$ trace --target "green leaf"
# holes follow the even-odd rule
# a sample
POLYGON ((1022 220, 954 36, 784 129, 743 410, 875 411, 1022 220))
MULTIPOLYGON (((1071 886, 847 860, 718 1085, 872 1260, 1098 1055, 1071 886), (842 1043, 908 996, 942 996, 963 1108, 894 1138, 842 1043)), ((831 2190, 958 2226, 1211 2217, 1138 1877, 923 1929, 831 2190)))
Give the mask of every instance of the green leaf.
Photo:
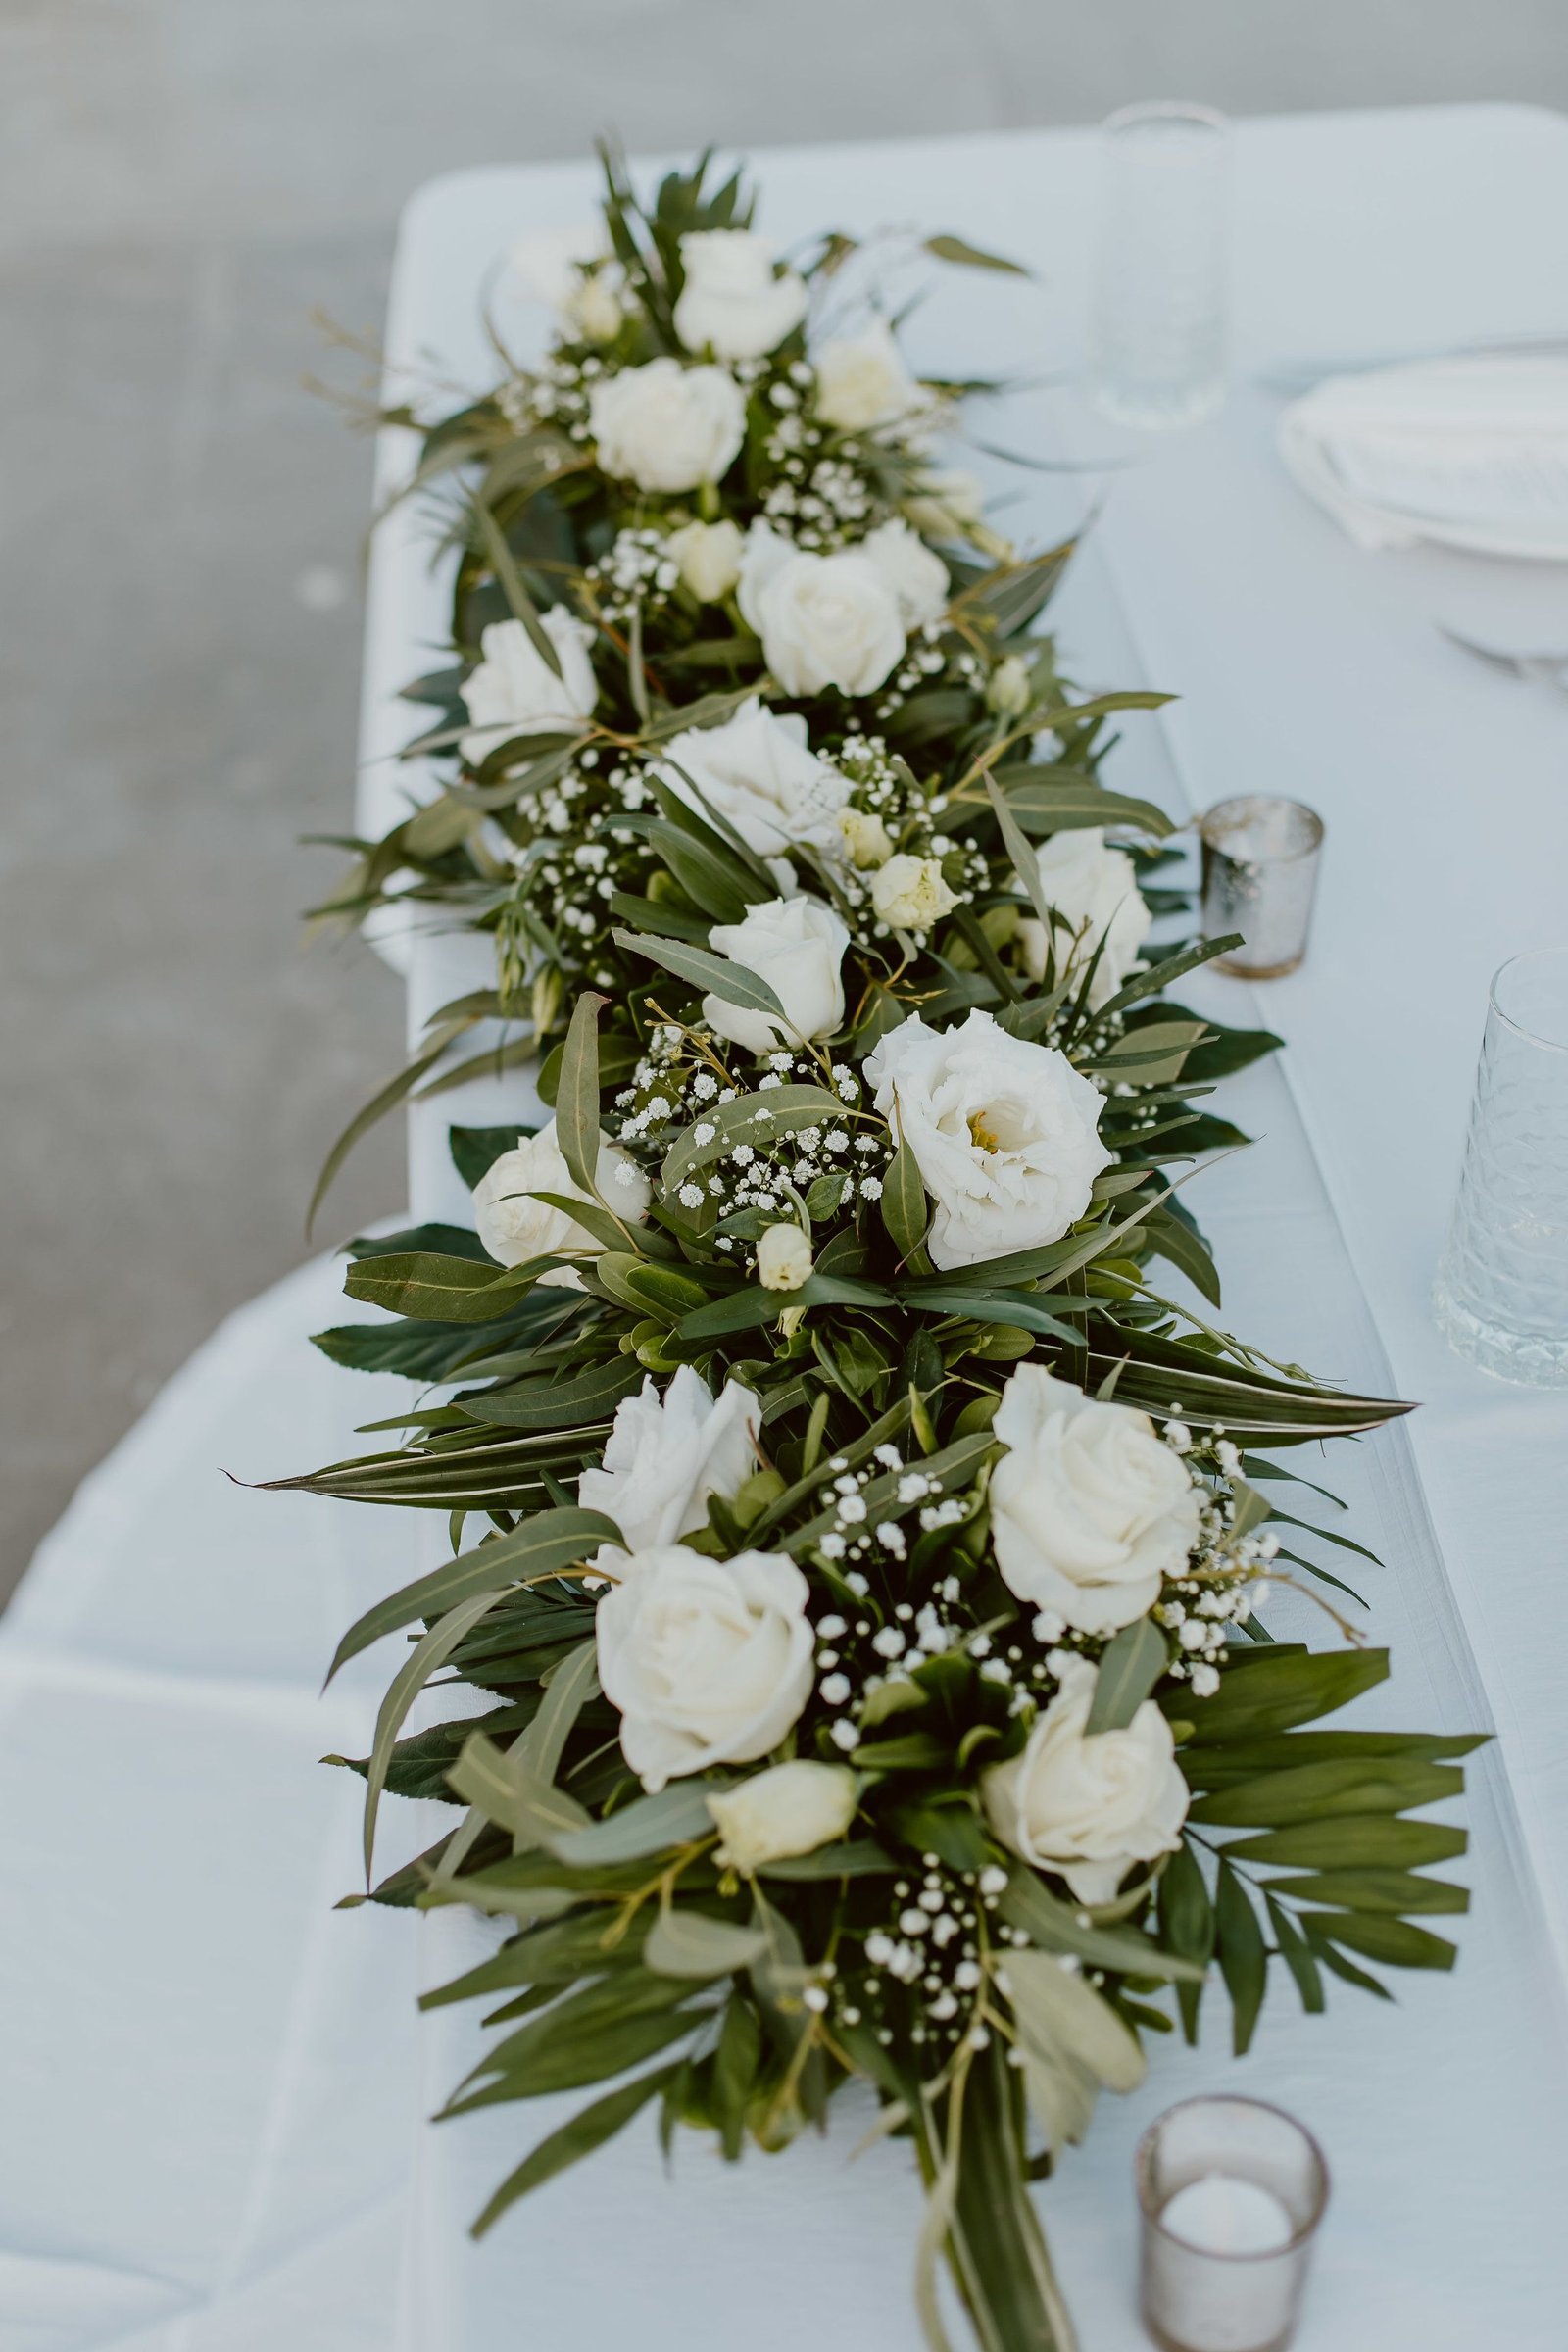
POLYGON ((649 1934, 644 1948, 644 1965, 653 1972, 672 1977, 710 1979, 749 1967, 766 1951, 766 1937, 759 1929, 721 1920, 695 1908, 676 1904, 662 1912, 649 1934))
POLYGON ((1153 1252, 1175 1265, 1206 1300, 1218 1308, 1221 1302, 1221 1283, 1210 1250, 1200 1236, 1164 1206, 1152 1211, 1143 1224, 1153 1252))
POLYGON ((478 1808, 486 1819, 509 1832, 518 1852, 539 1846, 561 1832, 584 1826, 590 1818, 581 1805, 529 1767, 520 1740, 509 1751, 501 1751, 482 1731, 471 1734, 448 1776, 451 1786, 466 1802, 478 1808))
POLYGON ((1159 1881, 1158 1915, 1163 1943, 1172 1952, 1182 1955, 1190 1964, 1190 1982, 1178 1984, 1178 1997, 1186 2039, 1196 2045, 1202 1985, 1216 1934, 1214 1909, 1200 1864, 1190 1845, 1184 1841, 1170 1857, 1159 1881))
POLYGON ((904 1264, 913 1260, 921 1250, 930 1216, 925 1189, 915 1157, 907 1145, 901 1142, 885 1171, 880 1205, 882 1222, 904 1264))
POLYGON ((450 1155, 459 1176, 470 1192, 477 1186, 497 1158, 515 1147, 527 1129, 515 1123, 492 1127, 450 1126, 448 1134, 450 1155))
POLYGON ((562 677, 561 659, 553 640, 544 628, 535 606, 524 585, 519 570, 501 530, 486 506, 479 502, 474 509, 479 542, 514 618, 520 621, 541 659, 555 678, 562 677))
POLYGON ((877 1875, 895 1875, 901 1866, 872 1839, 858 1839, 825 1845, 804 1855, 784 1858, 761 1865, 761 1876, 798 1883, 877 1875))
POLYGON ((1094 1697, 1085 1727, 1086 1737, 1118 1730, 1130 1724, 1136 1712, 1166 1668, 1169 1651, 1165 1635, 1148 1616, 1120 1629, 1102 1655, 1094 1697))
MULTIPOLYGON (((1217 1742, 1278 1734, 1338 1709, 1388 1678, 1389 1652, 1379 1649, 1311 1653, 1283 1647, 1278 1654, 1265 1654, 1230 1665, 1218 1690, 1198 1712, 1193 1743, 1207 1746, 1217 1742)), ((1195 1713, 1185 1694, 1177 1707, 1174 1693, 1166 1711, 1195 1713)))
POLYGON ((778 998, 769 985, 747 967, 683 942, 615 930, 612 936, 617 945, 667 969, 696 988, 716 996, 725 1004, 774 1016, 783 1036, 795 1035, 778 998))
POLYGON ((348 1296, 398 1313, 437 1322, 469 1323, 494 1320, 520 1297, 524 1287, 508 1270, 464 1256, 423 1253, 398 1254, 363 1259, 350 1267, 344 1281, 348 1296))
POLYGON ((431 1618, 473 1596, 535 1581, 584 1560, 604 1543, 619 1544, 620 1532, 606 1515, 572 1506, 536 1514, 511 1532, 492 1539, 375 1604, 359 1619, 341 1641, 328 1675, 328 1682, 344 1663, 383 1636, 420 1618, 431 1618))
POLYGON ((597 1173, 600 1150, 600 1081, 597 1026, 599 1014, 608 1000, 590 990, 578 996, 567 1031, 558 1082, 555 1110, 557 1138, 572 1180, 584 1193, 597 1198, 597 1173))
POLYGON ((1325 1945, 1337 1947, 1347 1946, 1360 1955, 1392 1965, 1448 1971, 1454 1965, 1456 1950, 1452 1943, 1402 1919, 1364 1913, 1302 1912, 1298 1922, 1314 1949, 1322 1957, 1325 1945))
POLYGON ((475 1394, 464 1399, 460 1409, 471 1420, 485 1425, 529 1430, 575 1429, 611 1416, 618 1402, 641 1385, 645 1372, 636 1358, 616 1355, 564 1380, 541 1379, 499 1390, 475 1394))
POLYGON ((1079 1910, 1060 1902, 1046 1889, 1034 1873, 1020 1866, 1014 1869, 999 1904, 1000 1915, 1010 1925, 1024 1929, 1033 1943, 1050 1952, 1072 1952, 1092 1965, 1129 1976, 1159 1977, 1190 1983, 1201 1983, 1206 1956, 1166 1949, 1129 1929, 1082 1927, 1079 1910))
POLYGON ((931 236, 924 240, 924 250, 934 258, 947 263, 1028 277, 1033 273, 1023 265, 978 248, 956 235, 944 233, 931 236))
POLYGON ((727 1780, 676 1780, 656 1794, 640 1797, 588 1827, 554 1841, 554 1851, 576 1868, 612 1864, 656 1853, 713 1835, 714 1825, 707 1803, 708 1795, 720 1793, 730 1785, 727 1780))
POLYGON ((1321 2013, 1325 2006, 1325 1993, 1315 1956, 1293 1918, 1270 1893, 1265 1892, 1265 1901, 1278 1947, 1294 1979, 1304 2010, 1312 2014, 1321 2013))
POLYGON ((670 2080, 678 2070, 678 2061, 621 2085, 584 2109, 545 2138, 502 2183, 473 2224, 471 2234, 479 2239, 510 2206, 616 2135, 670 2080))
POLYGON ((1204 1795, 1192 1805, 1188 1818, 1194 1822, 1248 1827, 1283 1827, 1332 1816, 1399 1812, 1461 1794, 1465 1776, 1457 1767, 1395 1758, 1364 1763, 1356 1759, 1330 1761, 1273 1773, 1204 1795))
POLYGON ((1268 1832, 1229 1841, 1226 1849, 1234 1858, 1305 1868, 1316 1867, 1335 1869, 1365 1867, 1416 1868, 1425 1864, 1453 1858, 1465 1852, 1469 1841, 1465 1830, 1445 1824, 1367 1815, 1348 1817, 1268 1832))
POLYGON ((1081 1971, 1066 1969, 1057 1958, 1044 1951, 1015 1948, 1007 1953, 1005 1964, 1011 2004, 1021 2031, 1051 2059, 1062 2047, 1093 2070, 1099 2082, 1123 2093, 1135 2089, 1145 2077, 1146 2063, 1139 2042, 1081 1971))
MULTIPOLYGON (((530 1768, 548 1783, 554 1780, 566 1740, 580 1710, 599 1690, 596 1642, 592 1638, 575 1647, 551 1674, 539 1710, 518 1744, 530 1768)), ((587 1826, 576 1822, 571 1827, 587 1826)))
POLYGON ((1062 776, 1052 768, 1026 765, 996 770, 996 780, 1019 825, 1027 832, 1040 835, 1094 826, 1122 825, 1133 827, 1160 839, 1174 830, 1172 821, 1155 804, 1108 790, 1086 778, 1062 776))
POLYGON ((1462 1914, 1469 1909, 1469 1891, 1462 1886, 1396 1870, 1369 1869, 1322 1872, 1271 1881, 1269 1892, 1298 1901, 1398 1916, 1413 1913, 1462 1914))
POLYGON ((387 1690, 378 1713, 368 1773, 364 1820, 363 1851, 368 1885, 372 1874, 374 1836, 378 1806, 397 1735, 419 1690, 450 1657, 467 1634, 495 1604, 496 1594, 488 1590, 450 1609, 416 1643, 387 1690))
POLYGON ((1247 2054, 1265 1993, 1267 1960, 1263 1936, 1247 1891, 1234 1869, 1221 1858, 1214 1901, 1217 1958, 1233 2005, 1233 2046, 1235 2056, 1247 2054))
POLYGON ((742 2151, 747 2107, 756 2082, 761 2053, 761 2034, 754 2011, 738 1991, 727 2002, 712 2070, 713 2102, 726 2160, 735 2161, 742 2151))

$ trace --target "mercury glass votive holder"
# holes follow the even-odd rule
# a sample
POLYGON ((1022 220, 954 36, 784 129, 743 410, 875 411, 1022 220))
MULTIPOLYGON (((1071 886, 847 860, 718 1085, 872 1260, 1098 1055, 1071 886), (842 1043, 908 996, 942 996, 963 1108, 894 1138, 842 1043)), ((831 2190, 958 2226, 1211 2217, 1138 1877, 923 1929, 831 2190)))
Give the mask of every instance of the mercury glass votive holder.
POLYGON ((1215 804, 1200 821, 1202 861, 1202 913, 1204 933, 1211 938, 1239 931, 1243 944, 1214 960, 1216 969, 1254 980, 1278 978, 1298 968, 1306 951, 1324 829, 1323 820, 1306 805, 1272 795, 1245 795, 1215 804))
POLYGON ((1141 2299, 1145 2328, 1161 2352, 1283 2352, 1295 2333, 1316 2230, 1328 2202, 1329 2175, 1321 2150, 1309 2132, 1286 2113, 1265 2103, 1235 2097, 1202 2097, 1182 2103, 1163 2114, 1145 2134, 1135 2156, 1135 2177, 1142 2213, 1141 2299))

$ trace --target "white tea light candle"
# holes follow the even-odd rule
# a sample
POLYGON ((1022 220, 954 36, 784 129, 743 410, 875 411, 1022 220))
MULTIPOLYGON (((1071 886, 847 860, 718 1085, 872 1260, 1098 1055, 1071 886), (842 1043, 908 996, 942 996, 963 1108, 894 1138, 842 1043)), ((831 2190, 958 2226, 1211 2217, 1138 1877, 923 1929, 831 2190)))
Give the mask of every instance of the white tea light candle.
POLYGON ((1142 2302, 1145 2325, 1163 2352, 1282 2352, 1294 2333, 1312 2239, 1327 2199, 1327 2169, 1312 2136, 1280 2110, 1247 2099, 1207 2098, 1189 2101, 1162 2116, 1140 2143, 1135 2172, 1143 2213, 1142 2302))

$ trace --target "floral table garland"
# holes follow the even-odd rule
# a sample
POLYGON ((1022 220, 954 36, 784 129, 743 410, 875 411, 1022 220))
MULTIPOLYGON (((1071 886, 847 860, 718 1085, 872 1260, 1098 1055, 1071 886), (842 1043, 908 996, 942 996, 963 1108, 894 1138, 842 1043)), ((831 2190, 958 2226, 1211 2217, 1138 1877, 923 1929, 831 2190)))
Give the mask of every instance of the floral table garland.
MULTIPOLYGON (((1462 1851, 1464 1833, 1406 1816, 1461 1788, 1465 1739, 1310 1728, 1385 1676, 1384 1652, 1271 1642, 1254 1612, 1271 1582, 1327 1573, 1289 1545, 1304 1523, 1269 1500, 1280 1447, 1370 1428, 1403 1407, 1340 1392, 1271 1362, 1158 1292, 1160 1259, 1217 1305, 1218 1277, 1171 1171, 1240 1137, 1203 1105, 1215 1081, 1278 1042, 1195 1017, 1166 992, 1222 942, 1152 949, 1166 818, 1098 780, 1107 713, 1160 697, 1070 698, 1034 624, 1070 550, 1020 560, 985 526, 974 486, 931 458, 960 388, 912 378, 885 319, 833 326, 852 242, 829 236, 793 269, 754 236, 742 184, 672 174, 645 209, 611 159, 602 234, 526 254, 561 314, 550 358, 427 429, 417 486, 453 484, 455 665, 414 688, 440 719, 410 751, 457 757, 446 788, 361 856, 339 912, 404 896, 443 902, 497 937, 497 987, 447 1008, 386 1102, 452 1076, 442 1057, 477 1019, 510 1019, 553 1115, 540 1131, 453 1129, 476 1222, 357 1243, 347 1289, 396 1318, 321 1335, 328 1354, 431 1382, 446 1399, 403 1416, 403 1446, 288 1483, 347 1498, 448 1510, 454 1557, 359 1620, 337 1663, 388 1634, 411 1640, 367 1758, 367 1871, 383 1793, 445 1798, 465 1809, 450 1836, 373 1891, 385 1903, 465 1903, 511 1923, 505 1943, 434 2001, 487 1997, 497 2037, 448 2112, 613 2082, 500 2185, 478 2228, 657 2103, 662 2122, 782 2147, 858 2075, 914 2150, 929 2192, 914 2289, 927 2340, 945 2346, 934 2270, 945 2253, 980 2344, 1006 2352, 1072 2343, 1029 2190, 1174 2020, 1195 2039, 1211 1960, 1247 2048, 1277 1959, 1311 2011, 1329 1975, 1381 1990, 1363 1963, 1448 1967, 1454 1948, 1416 1920, 1466 1900, 1423 1867, 1462 1851), (488 1711, 406 1735, 414 1700, 438 1672, 484 1692, 488 1711)), ((943 237, 938 260, 1005 267, 943 237)))

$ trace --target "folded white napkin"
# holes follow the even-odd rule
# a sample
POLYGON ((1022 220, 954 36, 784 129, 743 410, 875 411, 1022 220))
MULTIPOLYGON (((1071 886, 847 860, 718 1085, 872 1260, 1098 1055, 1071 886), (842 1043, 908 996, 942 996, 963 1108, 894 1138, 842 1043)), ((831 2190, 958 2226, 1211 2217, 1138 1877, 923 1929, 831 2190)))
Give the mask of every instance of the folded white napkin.
POLYGON ((1293 477, 1363 546, 1403 545, 1426 536, 1541 555, 1568 556, 1568 358, 1499 354, 1416 363, 1329 379, 1288 409, 1280 421, 1280 451, 1293 477))

